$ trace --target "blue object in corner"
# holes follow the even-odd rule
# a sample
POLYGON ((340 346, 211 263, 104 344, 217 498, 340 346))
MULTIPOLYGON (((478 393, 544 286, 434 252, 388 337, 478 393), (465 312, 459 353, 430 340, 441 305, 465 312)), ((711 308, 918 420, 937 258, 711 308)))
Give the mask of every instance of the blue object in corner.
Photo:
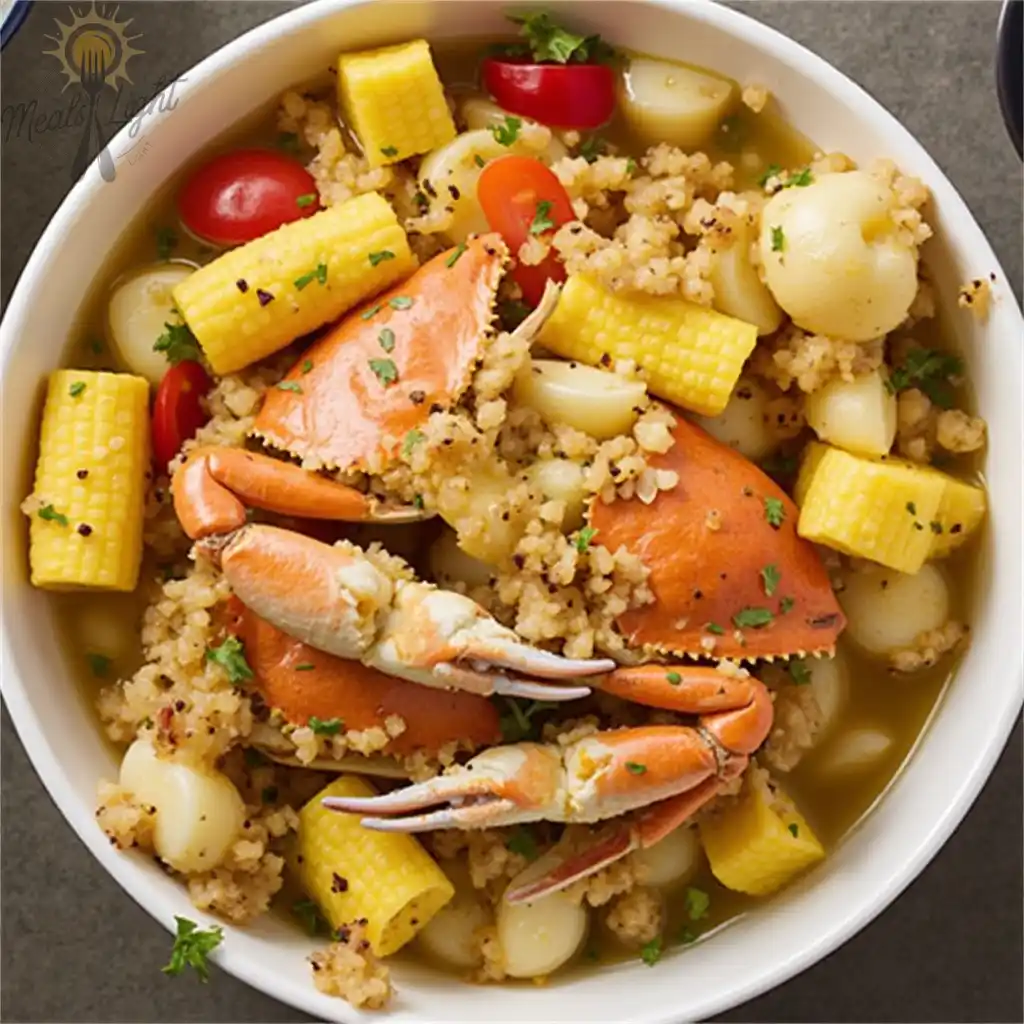
POLYGON ((4 48, 24 22, 31 6, 32 0, 15 0, 10 9, 0 28, 0 49, 4 48))
POLYGON ((998 96, 1003 118, 1019 157, 1024 158, 1024 0, 1004 0, 997 33, 996 76, 998 96))

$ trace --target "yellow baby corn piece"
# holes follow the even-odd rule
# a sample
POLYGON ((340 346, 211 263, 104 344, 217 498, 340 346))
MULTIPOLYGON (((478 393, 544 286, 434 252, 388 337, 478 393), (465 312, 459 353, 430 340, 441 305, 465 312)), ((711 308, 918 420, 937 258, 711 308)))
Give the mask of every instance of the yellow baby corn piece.
POLYGON ((781 792, 776 791, 774 795, 766 782, 756 781, 748 774, 743 790, 737 800, 701 821, 699 827, 701 839, 713 874, 727 888, 752 895, 763 896, 775 892, 812 864, 824 858, 826 852, 804 819, 781 792))
POLYGON ((300 337, 336 319, 360 302, 410 274, 417 264, 392 206, 377 193, 367 193, 290 224, 226 253, 193 273, 172 290, 175 302, 216 374, 232 373, 283 348, 300 337))
POLYGON ((960 546, 977 528, 985 516, 987 505, 986 494, 983 488, 965 483, 945 474, 939 474, 945 478, 945 488, 936 518, 938 525, 930 554, 930 558, 942 558, 960 546))
POLYGON ((378 832, 362 828, 358 816, 325 809, 320 801, 328 796, 369 797, 376 792, 359 777, 342 775, 318 793, 300 812, 296 864, 301 883, 335 929, 366 918, 368 938, 376 955, 385 957, 403 947, 455 895, 451 882, 415 838, 405 834, 378 832))
POLYGON ((339 104, 346 120, 359 138, 370 167, 398 162, 411 156, 426 153, 451 141, 456 136, 456 129, 427 42, 421 39, 406 44, 340 56, 337 63, 339 104))
POLYGON ((22 507, 30 517, 30 551, 31 579, 34 586, 51 589, 92 588, 130 592, 136 587, 141 559, 145 494, 150 461, 149 384, 144 378, 122 373, 59 370, 50 376, 42 421, 40 447, 33 494, 22 507))
POLYGON ((564 286, 555 310, 539 335, 539 343, 560 356, 597 366, 605 354, 613 359, 633 359, 645 371, 651 393, 702 415, 717 416, 725 407, 757 338, 757 327, 679 298, 632 293, 628 294, 611 293, 585 275, 571 275, 564 286))

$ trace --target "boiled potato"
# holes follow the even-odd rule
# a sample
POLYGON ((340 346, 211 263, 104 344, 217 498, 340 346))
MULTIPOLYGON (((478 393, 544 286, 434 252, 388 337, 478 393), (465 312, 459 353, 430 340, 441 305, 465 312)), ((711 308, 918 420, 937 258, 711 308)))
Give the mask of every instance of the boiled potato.
POLYGON ((167 370, 169 365, 164 354, 153 350, 153 346, 164 332, 166 323, 180 323, 172 296, 172 289, 193 273, 193 267, 178 263, 163 264, 132 276, 118 286, 110 299, 108 310, 108 321, 115 348, 131 371, 144 377, 154 384, 159 384, 167 370))
POLYGON ((759 336, 771 334, 779 328, 783 318, 783 313, 755 269, 750 259, 751 229, 744 223, 734 230, 732 243, 714 253, 708 279, 714 290, 713 306, 716 310, 756 326, 759 336))
POLYGON ((892 738, 884 732, 873 728, 863 728, 852 730, 839 737, 822 759, 819 770, 829 774, 844 774, 873 767, 888 752, 892 745, 892 738))
POLYGON ((453 530, 446 528, 432 545, 429 554, 429 566, 435 581, 442 585, 449 585, 454 582, 461 582, 472 588, 488 585, 494 572, 491 567, 468 554, 459 547, 458 538, 453 530))
POLYGON ((562 524, 563 531, 571 531, 577 529, 582 525, 587 492, 584 485, 585 471, 580 464, 569 459, 541 459, 529 467, 526 472, 532 486, 540 490, 546 500, 563 501, 566 509, 562 524))
POLYGON ((155 807, 154 847, 158 856, 171 867, 184 873, 209 870, 217 866, 231 845, 240 835, 245 815, 244 803, 234 785, 223 773, 183 761, 159 758, 150 742, 139 738, 129 747, 120 766, 120 784, 140 802, 155 807))
MULTIPOLYGON (((518 117, 524 126, 530 126, 538 123, 518 115, 512 115, 490 100, 479 96, 472 96, 463 101, 459 107, 462 118, 469 130, 489 129, 493 126, 503 126, 506 122, 506 118, 511 116, 518 117)), ((568 152, 565 144, 552 133, 550 142, 545 150, 534 154, 543 162, 549 165, 567 156, 568 152)))
POLYGON ((895 394, 890 392, 881 371, 876 370, 851 381, 836 379, 808 395, 805 401, 805 413, 807 421, 819 439, 857 454, 876 456, 888 454, 894 441, 897 427, 897 402, 895 394))
POLYGON ((496 466, 473 473, 469 487, 442 486, 436 498, 436 507, 440 517, 457 533, 458 545, 462 551, 483 563, 497 565, 511 555, 525 528, 523 516, 518 513, 504 517, 508 507, 507 497, 514 484, 505 468, 496 466), (486 529, 479 530, 480 523, 486 524, 486 529))
POLYGON ((784 188, 768 202, 762 214, 761 255, 769 289, 777 302, 801 328, 839 339, 860 342, 878 338, 892 330, 905 318, 918 288, 916 247, 901 240, 892 215, 897 200, 892 188, 863 171, 824 175, 807 187, 784 188))
POLYGON ((694 421, 719 441, 738 451, 748 459, 757 460, 768 454, 777 444, 776 438, 767 427, 766 414, 769 399, 764 388, 753 379, 740 378, 724 410, 716 417, 693 417, 694 421))
POLYGON ((948 585, 941 571, 933 564, 926 564, 915 574, 909 575, 879 566, 847 574, 844 589, 838 596, 848 620, 847 634, 868 653, 883 656, 911 647, 920 634, 943 626, 949 618, 950 599, 948 585))
POLYGON ((448 966, 461 970, 469 970, 479 967, 482 962, 482 953, 476 932, 490 923, 490 912, 483 904, 471 884, 468 871, 462 863, 454 862, 443 866, 455 889, 455 894, 451 901, 435 914, 418 934, 417 941, 428 954, 448 966))
POLYGON ((808 659, 806 663, 810 674, 810 686, 820 711, 822 720, 820 728, 815 738, 815 742, 826 736, 834 725, 849 697, 849 678, 848 667, 842 655, 838 654, 832 658, 822 658, 808 659))
POLYGON ((519 403, 533 408, 550 424, 560 424, 577 429, 599 440, 607 440, 630 431, 638 415, 636 409, 645 401, 646 387, 642 381, 628 380, 612 372, 580 364, 546 359, 533 359, 518 376, 514 386, 514 396, 519 403))
POLYGON ((696 150, 708 141, 735 102, 735 87, 731 81, 674 63, 645 58, 632 59, 624 76, 619 108, 636 131, 653 144, 667 142, 688 151, 696 150))
POLYGON ((652 846, 639 850, 634 856, 639 881, 643 884, 658 887, 670 887, 685 883, 693 877, 700 863, 701 849, 697 830, 685 823, 652 846))

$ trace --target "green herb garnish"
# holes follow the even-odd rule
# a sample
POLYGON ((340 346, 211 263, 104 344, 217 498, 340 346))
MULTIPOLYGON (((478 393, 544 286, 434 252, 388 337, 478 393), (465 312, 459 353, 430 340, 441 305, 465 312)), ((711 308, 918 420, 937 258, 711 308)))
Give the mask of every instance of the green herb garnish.
POLYGON ((690 886, 686 891, 684 899, 688 917, 692 921, 701 920, 708 915, 711 900, 709 894, 701 890, 690 886))
POLYGON ((813 182, 813 176, 809 167, 790 175, 784 184, 784 187, 805 187, 809 185, 813 182))
POLYGON ((309 359, 305 359, 302 364, 301 371, 304 375, 309 373, 313 368, 313 362, 309 359))
POLYGON ((627 771, 634 775, 642 775, 647 772, 647 768, 645 764, 629 761, 625 762, 625 764, 627 771))
POLYGON ((300 208, 306 208, 318 202, 318 195, 314 193, 308 193, 300 196, 296 198, 296 205, 300 208))
POLYGON ((776 252, 780 252, 784 251, 785 245, 785 238, 782 226, 773 226, 770 228, 771 236, 771 251, 776 252))
POLYGON ((270 804, 276 801, 279 794, 278 786, 271 785, 263 788, 261 792, 261 802, 265 804, 270 804))
POLYGON ((662 941, 660 937, 656 937, 641 947, 640 954, 642 961, 648 966, 654 966, 660 959, 662 955, 662 941))
POLYGON ((307 933, 312 936, 318 935, 327 930, 326 923, 316 903, 311 900, 301 900, 292 904, 291 910, 293 914, 299 921, 307 933))
POLYGON ((477 167, 482 168, 487 164, 483 157, 478 154, 474 154, 474 160, 477 167))
POLYGON ((513 330, 523 322, 531 311, 529 306, 519 300, 508 300, 499 303, 498 310, 504 327, 509 330, 513 330))
POLYGON ((237 637, 229 636, 218 646, 208 648, 205 655, 206 660, 222 667, 225 671, 231 684, 239 684, 253 679, 254 675, 244 655, 244 645, 237 637))
POLYGON ((315 664, 308 662, 304 662, 294 665, 295 671, 311 671, 315 669, 315 664))
POLYGON ((407 432, 403 442, 402 453, 404 457, 408 458, 412 453, 414 447, 425 439, 425 434, 421 431, 417 429, 412 429, 407 432))
POLYGON ((301 291, 315 280, 321 284, 325 284, 327 279, 327 265, 323 263, 319 263, 317 267, 312 271, 297 278, 294 282, 295 287, 301 291))
POLYGON ((213 926, 208 929, 200 929, 196 923, 186 918, 175 916, 177 928, 171 956, 169 963, 162 968, 163 973, 173 976, 181 975, 186 967, 191 967, 199 977, 201 982, 205 983, 209 981, 209 972, 208 957, 221 943, 224 936, 223 929, 219 926, 213 926))
POLYGON ((86 383, 82 381, 74 381, 69 388, 69 393, 70 397, 75 398, 79 397, 86 389, 86 383))
POLYGON ((522 119, 507 114, 502 123, 489 125, 489 129, 497 142, 502 146, 509 147, 517 140, 522 124, 522 119))
POLYGON ((500 715, 499 722, 503 738, 509 744, 538 738, 540 733, 540 723, 534 720, 535 716, 545 711, 557 708, 557 703, 545 701, 532 701, 525 704, 513 698, 505 697, 503 701, 507 709, 505 713, 500 715))
POLYGON ((343 727, 343 723, 341 719, 336 717, 326 720, 322 720, 315 716, 310 716, 307 721, 307 726, 311 729, 314 734, 331 736, 339 733, 343 727))
POLYGON ((780 528, 785 519, 785 507, 782 500, 774 497, 768 497, 764 499, 765 517, 771 527, 776 529, 780 528))
POLYGON ((198 342, 187 325, 183 323, 173 324, 164 323, 164 331, 153 345, 153 350, 164 354, 170 365, 174 366, 183 361, 198 361, 200 354, 198 342))
POLYGON ((506 842, 506 847, 510 852, 521 855, 529 861, 535 860, 538 855, 537 843, 529 830, 523 826, 519 826, 506 842))
POLYGON ((805 661, 801 658, 790 658, 787 664, 787 670, 795 685, 808 685, 811 681, 811 673, 805 661))
POLYGON ((767 186, 768 181, 773 177, 780 175, 782 171, 781 165, 772 162, 766 169, 764 173, 759 177, 758 182, 759 186, 763 188, 767 186))
POLYGON ((764 567, 760 572, 764 591, 766 596, 771 597, 775 591, 781 578, 781 574, 776 565, 770 564, 764 567))
POLYGON ((550 201, 542 200, 537 203, 536 212, 529 229, 530 234, 535 235, 539 235, 554 228, 555 224, 549 215, 554 203, 550 201))
POLYGON ((168 227, 162 227, 156 230, 156 245, 158 256, 161 260, 168 260, 173 250, 178 243, 178 239, 173 230, 168 227))
POLYGON ((959 357, 933 349, 915 348, 908 352, 902 365, 893 369, 887 382, 887 389, 892 393, 916 386, 936 405, 943 409, 952 407, 952 389, 950 379, 963 373, 963 362, 959 357))
POLYGON ((461 242, 455 249, 445 262, 446 268, 451 269, 456 264, 463 254, 467 251, 468 247, 465 242, 461 242))
POLYGON ((795 604, 795 599, 790 596, 784 596, 780 602, 780 614, 786 614, 791 611, 795 604))
POLYGON ((716 623, 712 622, 708 622, 704 628, 707 632, 717 635, 724 635, 725 631, 723 627, 716 623))
POLYGON ((361 314, 361 320, 367 321, 373 318, 382 308, 382 304, 377 303, 373 306, 361 314))
POLYGON ((385 327, 380 332, 378 336, 378 342, 383 351, 389 353, 394 350, 396 342, 395 333, 389 328, 385 327))
POLYGON ((597 529, 589 526, 585 526, 578 531, 575 543, 576 548, 579 553, 584 553, 588 548, 592 540, 597 533, 597 529))
POLYGON ((301 385, 293 381, 281 381, 276 386, 277 390, 292 392, 301 394, 303 391, 301 385))
POLYGON ((387 146, 385 147, 381 147, 381 153, 388 157, 393 157, 397 155, 399 151, 397 147, 391 146, 387 146))
POLYGON ((38 510, 37 515, 41 520, 54 522, 61 526, 69 526, 69 521, 67 516, 62 513, 58 512, 52 504, 45 504, 38 510))
POLYGON ((667 681, 672 685, 680 685, 682 680, 681 674, 674 671, 669 671, 666 676, 667 681))
POLYGON ((593 164, 599 157, 605 153, 607 145, 606 141, 599 136, 595 135, 583 141, 578 148, 578 154, 584 158, 588 163, 593 164))
POLYGON ((568 31, 555 24, 549 14, 542 12, 522 15, 510 15, 509 20, 522 26, 519 34, 526 41, 527 47, 504 48, 504 54, 511 56, 523 56, 526 48, 536 62, 573 63, 589 63, 606 61, 614 57, 614 50, 597 35, 585 37, 568 31))
POLYGON ((369 253, 368 257, 371 267, 375 267, 385 261, 396 259, 394 252, 387 250, 369 253))
POLYGON ((787 828, 791 835, 796 839, 799 835, 799 826, 795 823, 790 823, 787 828))
POLYGON ((387 387, 394 383, 398 380, 398 372, 396 364, 390 359, 371 359, 369 362, 369 367, 383 386, 387 387))
POLYGON ((425 503, 422 495, 417 493, 413 495, 412 502, 413 507, 418 510, 423 510, 425 507, 425 503))
POLYGON ((733 623, 739 628, 761 628, 771 623, 775 616, 768 608, 753 607, 747 607, 735 614, 732 618, 733 623))
POLYGON ((397 296, 389 300, 388 303, 391 308, 395 310, 407 310, 413 306, 413 299, 405 296, 397 296))
POLYGON ((276 142, 278 148, 286 152, 294 154, 299 151, 299 138, 297 134, 293 133, 284 132, 278 134, 276 142))

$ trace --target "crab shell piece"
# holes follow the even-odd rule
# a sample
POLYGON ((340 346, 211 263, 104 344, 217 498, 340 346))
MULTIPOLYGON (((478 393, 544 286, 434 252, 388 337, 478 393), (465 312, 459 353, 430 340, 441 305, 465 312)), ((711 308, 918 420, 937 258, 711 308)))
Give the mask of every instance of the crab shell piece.
POLYGON ((383 753, 405 757, 421 750, 431 754, 456 741, 474 750, 501 741, 498 710, 489 700, 472 693, 434 689, 391 676, 370 667, 322 652, 284 633, 232 597, 225 607, 225 626, 243 642, 247 661, 255 676, 254 685, 270 709, 280 710, 287 722, 304 727, 312 716, 324 721, 340 718, 348 731, 383 727, 388 716, 401 716, 407 728, 384 748, 383 753))
POLYGON ((656 598, 653 604, 623 613, 616 622, 632 646, 664 654, 748 659, 831 653, 846 623, 816 549, 796 534, 798 511, 791 499, 755 465, 677 414, 673 449, 651 460, 652 466, 677 472, 680 481, 674 489, 660 492, 649 506, 636 498, 607 504, 597 501, 591 509, 590 523, 597 531, 597 541, 614 552, 621 544, 640 557, 651 570, 649 584, 656 598), (749 609, 768 610, 772 620, 757 627, 737 625, 734 617, 749 609), (773 526, 768 504, 783 512, 782 522, 773 526), (778 583, 768 585, 762 571, 779 572, 778 583))
POLYGON ((302 459, 305 466, 364 471, 375 455, 391 455, 410 431, 423 426, 433 408, 453 406, 469 384, 492 323, 495 296, 509 253, 500 236, 491 234, 471 239, 466 246, 438 255, 403 282, 351 313, 310 347, 278 388, 269 390, 252 432, 270 445, 302 459))

